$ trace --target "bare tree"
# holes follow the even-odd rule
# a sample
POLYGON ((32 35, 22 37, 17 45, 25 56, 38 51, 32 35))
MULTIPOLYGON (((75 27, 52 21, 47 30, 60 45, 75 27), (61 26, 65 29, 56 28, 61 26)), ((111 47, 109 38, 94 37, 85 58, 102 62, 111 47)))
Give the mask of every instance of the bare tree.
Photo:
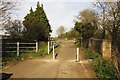
POLYGON ((1 0, 0 3, 0 28, 2 31, 4 27, 3 27, 7 22, 10 17, 10 14, 12 14, 12 10, 15 10, 17 5, 17 3, 20 3, 16 1, 14 2, 13 2, 9 0, 1 0))
POLYGON ((56 31, 57 35, 59 36, 65 32, 65 28, 62 26, 60 26, 56 31))
POLYGON ((116 2, 118 1, 114 2, 100 2, 98 1, 96 5, 101 11, 100 17, 101 21, 100 20, 101 24, 101 25, 105 31, 106 30, 109 34, 109 38, 111 39, 112 43, 112 54, 113 62, 114 60, 118 62, 114 62, 112 63, 117 63, 117 65, 115 64, 118 71, 119 72, 120 72, 118 68, 119 66, 118 65, 120 64, 119 60, 120 54, 120 50, 119 52, 120 48, 119 44, 120 46, 120 40, 119 42, 120 36, 120 1, 116 2))
POLYGON ((10 34, 10 37, 14 39, 19 39, 23 37, 23 32, 24 28, 21 21, 19 20, 13 20, 9 19, 6 24, 5 26, 4 24, 4 27, 7 32, 5 33, 10 34))
POLYGON ((101 24, 101 25, 103 28, 104 29, 110 33, 112 39, 112 36, 113 38, 112 34, 119 31, 118 27, 119 29, 120 27, 119 26, 120 14, 120 10, 119 12, 120 8, 119 7, 120 1, 118 2, 99 2, 98 0, 97 6, 101 11, 100 17, 101 21, 100 20, 101 24), (114 33, 114 29, 116 29, 115 31, 114 33))
POLYGON ((1 21, 0 22, 3 21, 7 20, 5 19, 8 18, 9 14, 10 14, 10 10, 13 10, 15 8, 16 4, 16 2, 10 2, 10 0, 2 0, 0 3, 1 7, 0 5, 0 13, 1 21))

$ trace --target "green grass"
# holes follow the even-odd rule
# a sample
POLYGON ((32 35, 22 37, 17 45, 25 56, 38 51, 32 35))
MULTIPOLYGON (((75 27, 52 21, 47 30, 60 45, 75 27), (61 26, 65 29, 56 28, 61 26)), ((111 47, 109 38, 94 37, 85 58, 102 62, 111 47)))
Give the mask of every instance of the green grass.
POLYGON ((88 59, 97 60, 99 60, 101 57, 102 56, 98 53, 92 53, 92 51, 88 48, 84 50, 84 52, 88 59))
POLYGON ((92 53, 92 51, 88 48, 84 50, 84 53, 88 59, 90 59, 95 63, 92 65, 95 72, 96 72, 96 76, 101 80, 116 80, 117 76, 116 70, 114 66, 107 60, 104 60, 101 56, 100 54, 96 53, 92 53))

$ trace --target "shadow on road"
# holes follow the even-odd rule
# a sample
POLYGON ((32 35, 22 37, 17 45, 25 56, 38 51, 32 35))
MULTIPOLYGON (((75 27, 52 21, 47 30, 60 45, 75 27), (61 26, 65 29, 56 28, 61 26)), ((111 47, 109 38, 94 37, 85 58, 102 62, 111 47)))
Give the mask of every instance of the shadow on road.
POLYGON ((1 80, 6 80, 10 78, 13 74, 11 73, 7 74, 9 73, 0 73, 1 80))

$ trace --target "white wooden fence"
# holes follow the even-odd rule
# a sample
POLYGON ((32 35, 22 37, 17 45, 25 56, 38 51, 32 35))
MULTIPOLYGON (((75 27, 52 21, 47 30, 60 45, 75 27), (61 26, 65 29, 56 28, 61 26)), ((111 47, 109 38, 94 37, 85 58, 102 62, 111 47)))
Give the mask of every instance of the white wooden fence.
POLYGON ((6 44, 10 44, 10 45, 16 45, 16 47, 6 47, 6 48, 12 48, 13 49, 13 48, 17 50, 11 51, 10 50, 9 51, 8 50, 4 52, 7 52, 7 53, 12 53, 12 52, 15 52, 17 54, 17 56, 19 56, 20 52, 36 52, 36 53, 38 52, 38 42, 35 43, 20 43, 20 42, 17 42, 17 43, 6 43, 6 44), (31 47, 31 46, 29 47, 29 46, 25 47, 20 46, 20 44, 27 45, 29 44, 29 45, 31 44, 31 45, 36 45, 34 47, 31 47), (28 50, 28 51, 21 51, 22 49, 34 49, 32 51, 31 50, 28 50), (22 49, 21 48, 22 48, 22 49), (21 50, 20 49, 21 49, 21 50), (34 51, 35 50, 35 51, 34 51))

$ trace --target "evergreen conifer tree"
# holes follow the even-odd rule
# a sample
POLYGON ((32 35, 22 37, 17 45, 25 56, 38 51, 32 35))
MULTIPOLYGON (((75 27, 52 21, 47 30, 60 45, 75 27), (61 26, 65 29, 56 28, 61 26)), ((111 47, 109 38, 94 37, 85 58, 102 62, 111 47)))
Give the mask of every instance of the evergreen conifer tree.
POLYGON ((30 13, 25 16, 24 18, 23 25, 25 26, 26 30, 26 34, 25 34, 28 39, 36 40, 40 41, 39 40, 45 41, 48 40, 49 35, 50 37, 50 32, 52 32, 48 19, 45 12, 43 8, 43 3, 40 7, 39 1, 37 4, 37 7, 35 11, 34 12, 32 8, 30 9, 30 13))

